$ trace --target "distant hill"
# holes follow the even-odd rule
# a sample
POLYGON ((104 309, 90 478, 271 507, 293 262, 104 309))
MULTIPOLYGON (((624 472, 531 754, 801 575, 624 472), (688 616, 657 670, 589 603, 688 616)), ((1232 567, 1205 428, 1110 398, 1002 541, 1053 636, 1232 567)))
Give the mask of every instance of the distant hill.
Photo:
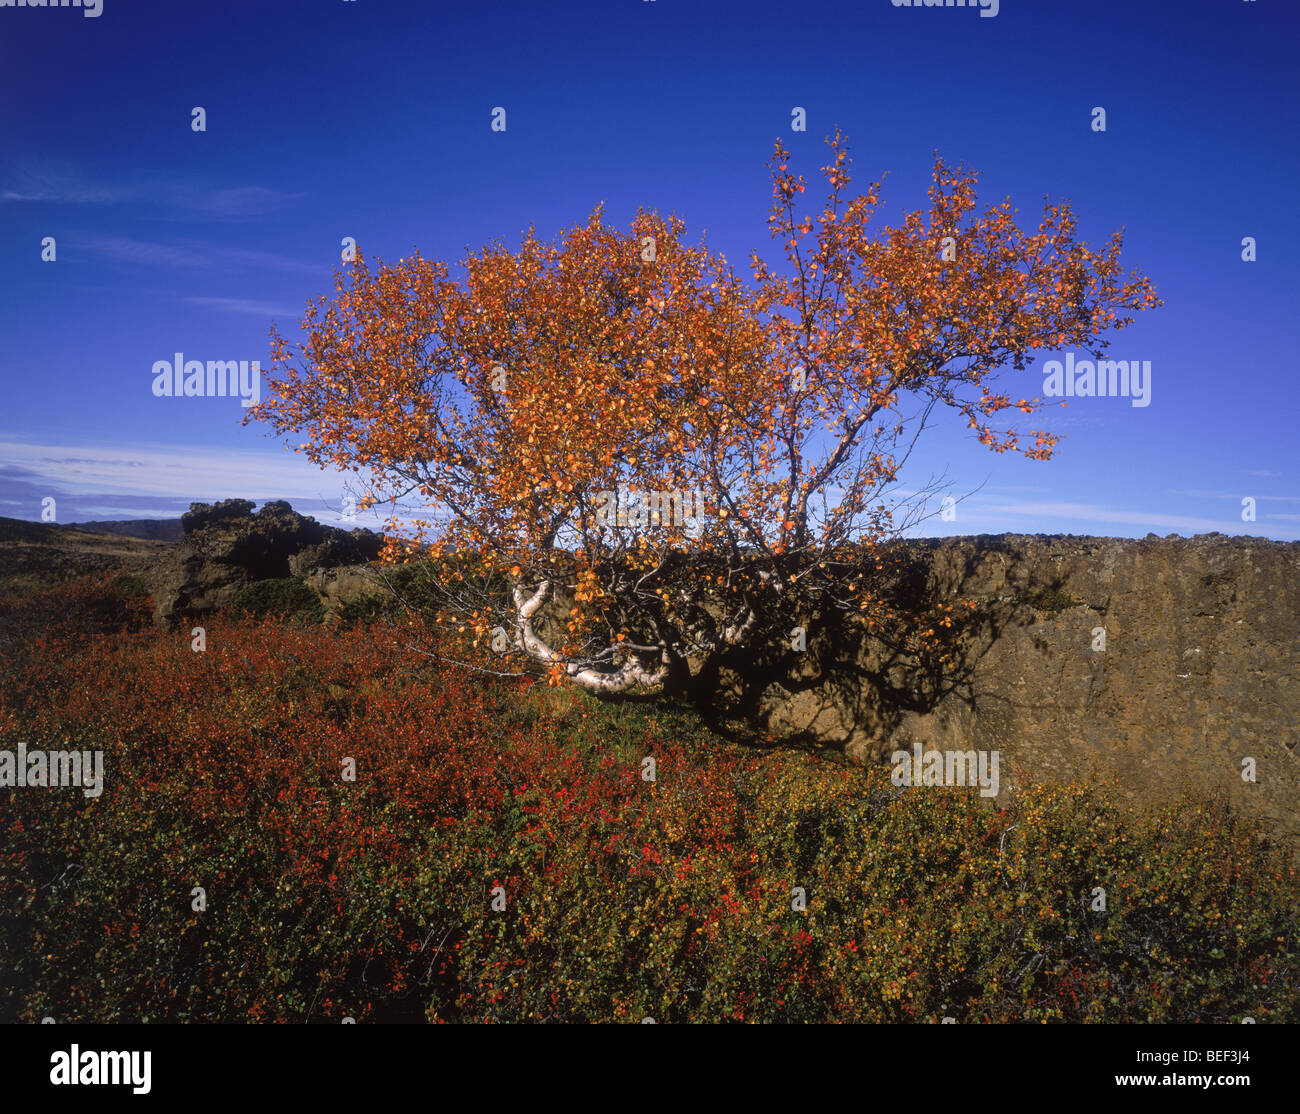
MULTIPOLYGON (((142 571, 174 548, 174 542, 126 535, 92 532, 85 523, 81 528, 0 517, 0 590, 51 585, 89 573, 118 568, 128 571, 142 571)), ((130 523, 106 523, 101 525, 134 525, 130 523)))
POLYGON ((92 521, 68 524, 69 529, 126 537, 173 542, 183 539, 182 520, 178 517, 167 519, 117 520, 113 521, 92 521))

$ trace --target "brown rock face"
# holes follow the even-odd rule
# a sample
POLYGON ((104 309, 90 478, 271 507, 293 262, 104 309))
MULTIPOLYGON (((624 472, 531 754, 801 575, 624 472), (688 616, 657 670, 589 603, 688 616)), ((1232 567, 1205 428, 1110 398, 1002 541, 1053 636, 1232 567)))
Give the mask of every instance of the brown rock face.
POLYGON ((888 761, 892 753, 920 743, 927 750, 999 750, 1003 795, 1022 776, 1041 782, 1096 775, 1136 800, 1169 800, 1184 788, 1223 796, 1247 814, 1262 817, 1296 849, 1300 844, 1300 544, 1218 535, 1146 540, 1004 535, 908 542, 924 596, 933 602, 976 601, 975 619, 954 643, 958 665, 937 679, 852 627, 829 631, 810 621, 807 653, 780 657, 784 675, 732 676, 733 692, 757 687, 751 703, 760 721, 778 737, 801 736, 840 746, 860 761, 888 761))
POLYGON ((159 623, 169 626, 174 619, 200 615, 229 605, 242 587, 256 580, 288 577, 318 568, 363 563, 377 558, 383 539, 371 531, 356 529, 349 532, 326 526, 296 512, 284 501, 269 501, 255 514, 250 500, 232 499, 212 505, 195 503, 182 518, 186 538, 152 570, 149 578, 159 623))

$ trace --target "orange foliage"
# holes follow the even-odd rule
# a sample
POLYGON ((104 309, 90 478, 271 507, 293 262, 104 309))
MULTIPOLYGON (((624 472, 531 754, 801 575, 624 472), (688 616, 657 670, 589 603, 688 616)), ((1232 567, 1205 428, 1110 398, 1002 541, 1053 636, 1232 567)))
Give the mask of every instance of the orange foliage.
POLYGON ((601 207, 557 244, 543 244, 530 227, 516 253, 495 245, 465 258, 463 282, 418 255, 372 269, 361 255, 337 281, 337 297, 311 305, 298 348, 274 334, 275 383, 249 416, 305 438, 298 448, 318 464, 370 471, 371 502, 415 499, 434 512, 408 526, 390 519, 390 560, 427 552, 446 561, 472 554, 484 574, 504 573, 511 589, 476 601, 462 593, 453 609, 483 638, 498 624, 543 671, 599 692, 661 681, 693 653, 707 653, 758 637, 785 601, 833 598, 837 606, 867 606, 856 567, 899 528, 888 494, 911 444, 905 408, 925 419, 936 404, 955 408, 990 450, 1047 460, 1059 437, 1043 429, 993 428, 1001 411, 1037 412, 1043 401, 995 391, 991 381, 1008 366, 1023 371, 1032 352, 1068 344, 1100 354, 1132 312, 1160 304, 1147 278, 1119 273, 1120 233, 1098 251, 1075 239, 1076 221, 1067 204, 1049 205, 1032 235, 1016 227, 1009 201, 976 215, 975 174, 935 161, 928 209, 909 213, 898 226, 871 231, 881 184, 851 199, 848 149, 839 133, 829 141, 828 200, 816 218, 794 211, 805 181, 789 173, 789 153, 776 143, 769 225, 787 264, 777 272, 753 254, 751 284, 742 283, 722 255, 683 242, 684 223, 640 210, 625 233, 604 225, 601 207), (699 491, 697 528, 680 521, 621 524, 600 517, 601 496, 622 483, 639 493, 699 491), (564 586, 578 605, 561 643, 551 645, 530 618, 564 586))

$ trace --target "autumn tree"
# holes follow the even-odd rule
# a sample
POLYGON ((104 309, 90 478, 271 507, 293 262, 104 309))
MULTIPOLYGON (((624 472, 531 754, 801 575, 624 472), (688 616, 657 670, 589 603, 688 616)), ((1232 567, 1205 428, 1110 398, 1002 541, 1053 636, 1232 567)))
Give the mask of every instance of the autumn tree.
POLYGON ((444 590, 442 616, 550 677, 602 695, 689 678, 693 664, 770 635, 802 607, 828 606, 867 613, 880 604, 871 587, 872 554, 900 531, 897 474, 935 406, 952 407, 990 450, 1047 460, 1059 438, 1040 428, 993 428, 1003 411, 1032 415, 1046 403, 993 389, 999 373, 1024 370, 1034 351, 1072 346, 1100 354, 1134 311, 1160 304, 1147 278, 1120 275, 1121 232, 1096 251, 1078 240, 1068 204, 1046 204, 1037 231, 1022 233, 1007 202, 976 214, 976 175, 935 160, 928 207, 873 231, 881 183, 850 199, 848 149, 839 133, 829 140, 828 201, 815 217, 796 211, 805 187, 779 141, 772 160, 773 198, 768 223, 785 261, 773 270, 754 253, 744 282, 721 255, 683 242, 683 222, 641 209, 625 233, 606 226, 600 209, 552 245, 527 230, 517 253, 496 245, 466 256, 462 280, 419 255, 372 269, 362 255, 336 278, 337 296, 310 304, 299 346, 273 333, 274 383, 250 416, 305 439, 297 447, 315 462, 365 473, 369 501, 428 508, 414 523, 389 520, 387 560, 431 560, 444 590))

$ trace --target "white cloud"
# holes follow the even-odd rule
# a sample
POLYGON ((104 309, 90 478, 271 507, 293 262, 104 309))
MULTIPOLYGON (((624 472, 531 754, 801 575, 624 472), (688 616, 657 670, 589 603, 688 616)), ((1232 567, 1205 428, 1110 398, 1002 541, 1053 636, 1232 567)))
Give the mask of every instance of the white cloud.
POLYGON ((208 267, 215 263, 238 269, 273 270, 292 273, 308 274, 323 278, 328 277, 328 267, 323 263, 311 263, 269 252, 219 246, 192 240, 179 244, 169 244, 123 237, 94 236, 86 238, 72 237, 72 247, 95 252, 128 263, 184 267, 208 267))
POLYGON ((294 309, 254 300, 238 298, 194 296, 188 296, 183 299, 188 303, 214 308, 222 311, 268 317, 292 318, 296 321, 305 315, 305 308, 294 309))
POLYGON ((183 509, 192 501, 211 502, 229 498, 247 498, 259 503, 271 499, 287 499, 301 512, 333 525, 379 529, 387 512, 366 511, 347 521, 338 513, 346 492, 364 490, 362 476, 318 468, 303 456, 285 451, 136 443, 65 446, 6 439, 0 441, 0 467, 10 480, 45 488, 54 496, 75 496, 88 505, 116 508, 109 517, 160 517, 156 502, 172 501, 183 509), (156 503, 152 513, 134 513, 131 501, 147 497, 156 503))
MULTIPOLYGON (((1144 527, 1154 533, 1157 527, 1172 531, 1199 533, 1219 532, 1231 535, 1260 533, 1260 524, 1243 522, 1240 518, 1221 520, 1161 512, 1120 510, 1094 504, 1067 502, 990 504, 971 510, 966 519, 979 515, 981 519, 999 515, 1035 518, 1035 531, 1046 532, 1042 520, 1084 521, 1144 527)), ((1289 537, 1296 532, 1283 530, 1289 537)))
POLYGON ((211 262, 209 257, 198 252, 170 245, 136 240, 125 237, 94 237, 83 241, 73 240, 73 246, 87 249, 123 262, 144 264, 152 266, 207 267, 211 262))
POLYGON ((0 194, 0 203, 48 203, 82 205, 115 205, 142 204, 154 209, 159 206, 171 209, 173 213, 215 220, 241 220, 275 212, 306 195, 255 185, 214 188, 208 185, 174 181, 88 181, 75 164, 62 160, 28 157, 19 165, 9 167, 0 194))
POLYGON ((0 439, 0 465, 18 465, 63 486, 107 493, 164 496, 191 496, 198 499, 243 496, 256 499, 286 497, 295 491, 301 494, 320 488, 327 475, 300 455, 265 450, 233 450, 216 447, 136 443, 63 446, 0 439))
POLYGON ((1174 490, 1171 494, 1190 498, 1227 500, 1240 504, 1242 498, 1247 495, 1251 495, 1259 502, 1300 502, 1300 496, 1271 495, 1255 492, 1238 492, 1230 493, 1203 491, 1192 491, 1174 490))

